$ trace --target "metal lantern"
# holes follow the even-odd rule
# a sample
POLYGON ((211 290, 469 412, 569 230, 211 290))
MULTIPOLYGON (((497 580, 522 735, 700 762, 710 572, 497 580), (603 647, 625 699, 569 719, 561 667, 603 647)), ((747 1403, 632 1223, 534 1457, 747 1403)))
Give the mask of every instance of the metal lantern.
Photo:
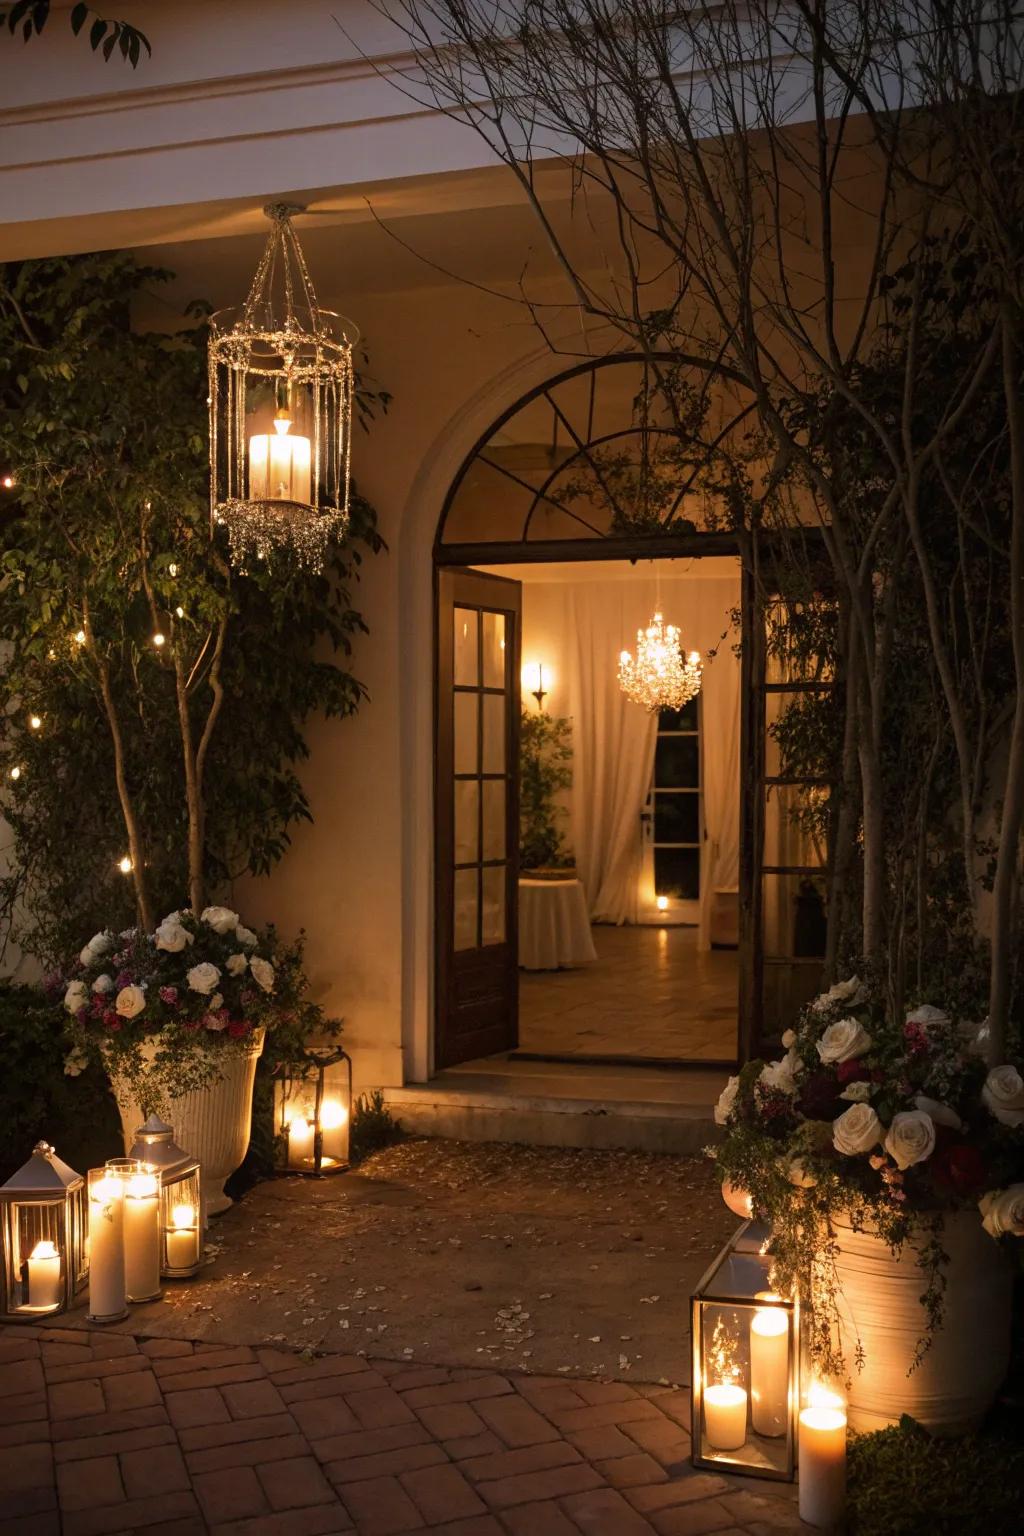
POLYGON ((353 351, 359 332, 351 322, 320 307, 290 218, 301 207, 277 203, 264 209, 273 226, 247 298, 241 309, 222 311, 212 317, 209 346, 209 412, 212 519, 227 525, 232 560, 240 566, 284 552, 315 570, 321 569, 329 541, 344 532, 348 521, 352 413, 354 390, 353 351))
POLYGON ((88 1271, 85 1180, 57 1157, 52 1146, 40 1140, 28 1161, 0 1188, 0 1220, 2 1224, 3 1284, 1 1316, 9 1320, 38 1321, 40 1317, 66 1310, 87 1281, 88 1271))
POLYGON ((275 1084, 275 1123, 281 1150, 281 1166, 286 1172, 320 1175, 342 1171, 348 1166, 352 1092, 351 1060, 342 1048, 321 1048, 308 1051, 302 1063, 289 1069, 275 1084))
POLYGON ((748 1221, 720 1254, 699 1283, 691 1301, 692 1389, 692 1461, 698 1466, 780 1480, 793 1480, 796 1460, 796 1432, 799 1397, 800 1325, 798 1303, 770 1290, 768 1259, 762 1254, 766 1229, 748 1221))
POLYGON ((129 1155, 146 1163, 160 1178, 161 1275, 165 1278, 178 1279, 191 1278, 199 1271, 201 1257, 202 1211, 199 1161, 174 1143, 174 1128, 154 1114, 135 1132, 136 1138, 129 1155))

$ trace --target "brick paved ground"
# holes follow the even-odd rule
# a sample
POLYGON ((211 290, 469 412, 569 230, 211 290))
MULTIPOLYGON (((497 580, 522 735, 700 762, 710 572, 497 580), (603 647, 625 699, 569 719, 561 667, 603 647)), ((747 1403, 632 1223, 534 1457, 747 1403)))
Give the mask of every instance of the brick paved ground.
POLYGON ((791 1488, 695 1472, 689 1462, 689 1393, 676 1389, 325 1355, 311 1360, 273 1349, 223 1346, 92 1330, 9 1326, 0 1330, 0 1531, 6 1536, 102 1536, 132 1532, 158 1536, 326 1536, 339 1531, 375 1536, 424 1531, 440 1536, 733 1536, 800 1529, 791 1488))

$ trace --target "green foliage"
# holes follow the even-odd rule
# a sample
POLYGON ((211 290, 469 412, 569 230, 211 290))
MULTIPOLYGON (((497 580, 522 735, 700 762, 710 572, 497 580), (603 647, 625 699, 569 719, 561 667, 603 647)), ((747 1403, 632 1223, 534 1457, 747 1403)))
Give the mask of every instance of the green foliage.
MULTIPOLYGON (((137 68, 143 51, 150 57, 152 49, 146 35, 127 21, 107 19, 101 16, 90 6, 80 1, 71 7, 69 20, 72 31, 77 36, 88 26, 87 38, 93 52, 99 51, 108 62, 116 49, 133 68, 137 68)), ((50 18, 51 0, 15 0, 14 4, 0 10, 0 30, 5 26, 12 36, 19 34, 25 42, 43 32, 50 18)))
POLYGON ((353 1107, 350 1150, 353 1163, 360 1162, 373 1152, 402 1140, 404 1135, 400 1122, 396 1122, 385 1102, 381 1090, 375 1089, 369 1095, 363 1094, 358 1096, 353 1107))
POLYGON ((565 848, 562 827, 567 815, 566 808, 555 803, 558 792, 571 786, 571 723, 568 719, 549 716, 541 710, 534 712, 523 708, 521 716, 520 758, 520 863, 524 870, 568 865, 572 860, 565 848))
POLYGON ((36 990, 0 983, 0 1059, 4 1064, 0 1079, 0 1184, 25 1162, 39 1139, 52 1143, 64 1161, 81 1173, 122 1151, 119 1120, 105 1075, 95 1066, 74 1077, 64 1075, 65 1037, 52 1007, 36 990))
MULTIPOLYGON (((0 780, 16 853, 14 873, 0 883, 0 916, 16 918, 23 946, 51 964, 78 950, 85 936, 101 927, 122 928, 136 918, 133 884, 116 866, 127 850, 125 818, 115 774, 114 722, 122 739, 125 794, 134 806, 144 846, 144 869, 155 917, 187 903, 187 818, 179 681, 186 696, 190 733, 197 744, 220 687, 224 697, 205 761, 203 863, 208 892, 246 871, 264 874, 286 850, 291 825, 313 814, 296 769, 306 756, 305 723, 316 714, 342 719, 358 710, 366 691, 345 664, 364 623, 352 600, 363 554, 381 548, 372 509, 356 494, 349 537, 332 548, 329 568, 321 576, 284 566, 238 574, 228 564, 223 530, 210 531, 207 477, 205 327, 200 322, 172 335, 135 332, 130 327, 130 302, 168 277, 120 252, 16 264, 0 270, 0 470, 16 483, 0 492, 0 639, 5 655, 6 709, 0 716, 0 780)), ((362 393, 364 413, 381 398, 362 393)))
POLYGON ((962 1439, 936 1438, 905 1414, 898 1425, 874 1434, 851 1437, 848 1452, 848 1528, 852 1536, 919 1536, 924 1530, 939 1536, 961 1536, 967 1532, 984 1531, 987 1536, 1010 1536, 1020 1530, 1020 1494, 1024 1481, 1024 1447, 1017 1427, 998 1428, 962 1439))

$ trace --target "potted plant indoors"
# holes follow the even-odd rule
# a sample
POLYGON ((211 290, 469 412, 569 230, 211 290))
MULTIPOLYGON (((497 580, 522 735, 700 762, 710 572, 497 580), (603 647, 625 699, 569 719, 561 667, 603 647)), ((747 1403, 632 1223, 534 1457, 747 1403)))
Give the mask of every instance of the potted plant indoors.
POLYGON ((566 849, 563 828, 568 812, 557 796, 572 785, 571 723, 568 719, 522 709, 520 751, 520 867, 522 875, 532 879, 573 879, 576 875, 571 853, 566 849))
POLYGON ((926 1003, 897 1018, 855 977, 815 999, 783 1038, 786 1056, 774 1062, 752 1061, 725 1087, 714 1116, 726 1133, 716 1154, 724 1185, 748 1192, 754 1216, 767 1223, 776 1288, 811 1299, 810 1352, 821 1375, 843 1377, 849 1393, 851 1426, 859 1430, 876 1430, 908 1413, 933 1430, 951 1432, 978 1422, 993 1400, 1008 1366, 1012 1271, 1000 1239, 1024 1236, 1024 1080, 1014 1063, 987 1069, 980 1053, 986 1032, 926 1003))
POLYGON ((209 906, 197 918, 190 910, 170 912, 152 933, 137 928, 95 934, 53 988, 61 996, 71 1045, 66 1069, 74 1073, 95 1057, 107 1071, 118 1106, 127 1150, 139 1126, 153 1111, 173 1120, 178 1142, 201 1161, 204 1199, 208 1215, 230 1206, 222 1184, 244 1158, 250 1137, 253 1084, 257 1061, 269 1036, 276 1056, 293 1059, 310 1038, 338 1032, 307 997, 301 944, 285 945, 272 926, 259 933, 241 923, 238 914, 223 906, 209 906))

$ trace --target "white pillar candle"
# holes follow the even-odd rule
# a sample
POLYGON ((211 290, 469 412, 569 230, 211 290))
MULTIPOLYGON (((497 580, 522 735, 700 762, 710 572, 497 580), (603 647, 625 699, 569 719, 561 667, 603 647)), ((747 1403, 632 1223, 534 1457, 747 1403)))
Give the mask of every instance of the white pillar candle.
POLYGON ((92 1170, 89 1182, 89 1319, 95 1321, 114 1321, 126 1315, 125 1265, 123 1229, 123 1181, 115 1175, 105 1174, 103 1170, 92 1170), (93 1172, 100 1175, 94 1181, 93 1172))
POLYGON ((786 1311, 780 1307, 766 1307, 755 1310, 750 1325, 750 1377, 751 1417, 754 1431, 765 1436, 780 1436, 786 1433, 789 1404, 789 1328, 786 1311))
POLYGON ((322 1165, 329 1166, 347 1161, 348 1151, 348 1112, 344 1105, 334 1099, 325 1099, 321 1105, 320 1124, 322 1135, 322 1165))
POLYGON ((308 504, 310 500, 311 474, 311 446, 309 437, 290 434, 291 422, 279 417, 274 423, 275 434, 255 434, 249 441, 249 495, 251 500, 282 500, 308 504))
POLYGON ((745 1444, 747 1419, 747 1392, 743 1387, 733 1384, 720 1383, 706 1387, 703 1394, 705 1426, 708 1441, 712 1448, 723 1451, 737 1450, 745 1444))
POLYGON ((32 1308, 53 1308, 59 1306, 62 1300, 61 1263, 60 1255, 54 1244, 47 1239, 37 1242, 27 1261, 28 1277, 28 1306, 32 1308))
POLYGON ((801 1412, 799 1418, 799 1516, 806 1524, 821 1528, 835 1527, 843 1519, 846 1497, 846 1451, 847 1417, 841 1400, 824 1390, 812 1388, 810 1405, 801 1412))
POLYGON ((153 1173, 137 1173, 126 1179, 124 1209, 125 1280, 127 1299, 134 1302, 155 1299, 160 1293, 159 1181, 153 1173))
POLYGON ((305 1113, 297 1112, 288 1124, 288 1162, 291 1167, 302 1168, 310 1164, 313 1156, 314 1128, 312 1121, 307 1119, 305 1113))
POLYGON ((197 1263, 199 1256, 198 1214, 192 1205, 180 1204, 172 1208, 170 1225, 165 1233, 168 1268, 175 1269, 191 1268, 197 1263))

